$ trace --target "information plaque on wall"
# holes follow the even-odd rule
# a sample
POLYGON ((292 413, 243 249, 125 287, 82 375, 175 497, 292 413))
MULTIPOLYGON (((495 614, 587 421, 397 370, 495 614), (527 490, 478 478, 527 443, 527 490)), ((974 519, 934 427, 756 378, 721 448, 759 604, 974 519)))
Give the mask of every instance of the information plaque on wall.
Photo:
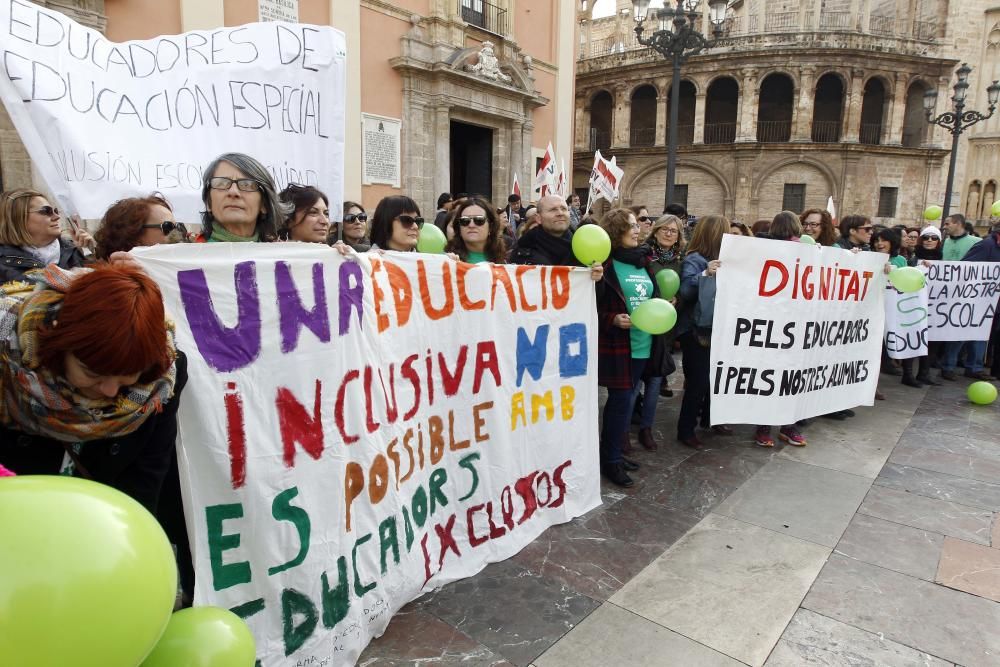
POLYGON ((396 187, 400 187, 400 165, 401 161, 400 144, 401 121, 397 119, 362 113, 363 129, 362 154, 363 160, 363 184, 386 184, 396 187))
POLYGON ((298 23, 298 14, 299 0, 258 0, 259 22, 276 21, 283 21, 293 23, 298 23))

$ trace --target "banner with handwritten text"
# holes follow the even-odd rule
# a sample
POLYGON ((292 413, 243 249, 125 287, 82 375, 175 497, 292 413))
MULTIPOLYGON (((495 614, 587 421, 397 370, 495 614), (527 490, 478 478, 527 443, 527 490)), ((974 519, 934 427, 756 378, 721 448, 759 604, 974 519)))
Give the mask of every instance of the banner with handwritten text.
POLYGON ((990 262, 934 261, 929 263, 926 288, 930 317, 928 336, 930 341, 980 341, 989 339, 1000 293, 1000 263, 990 262))
POLYGON ((100 218, 109 205, 120 198, 160 191, 172 202, 178 220, 199 223, 202 169, 221 153, 239 151, 257 158, 271 173, 280 189, 291 182, 314 185, 327 192, 333 210, 343 198, 344 107, 346 42, 343 33, 323 25, 262 23, 117 43, 60 13, 23 0, 0 1, 0 47, 3 51, 0 96, 36 167, 61 206, 86 218, 100 218))
POLYGON ((353 664, 370 639, 381 634, 395 611, 422 592, 476 573, 488 563, 511 557, 551 525, 567 521, 599 504, 594 286, 587 270, 564 267, 471 265, 421 253, 362 254, 346 258, 323 244, 268 244, 159 246, 135 252, 162 289, 167 310, 176 319, 178 346, 189 355, 189 379, 180 407, 181 477, 197 575, 195 602, 235 609, 253 629, 262 667, 353 664))
POLYGON ((740 236, 726 235, 722 241, 712 333, 710 378, 712 390, 711 415, 712 424, 740 423, 782 425, 809 417, 874 402, 884 325, 884 255, 740 236))
POLYGON ((885 292, 885 314, 886 318, 885 337, 886 350, 889 357, 895 359, 908 359, 927 355, 929 316, 928 294, 926 288, 910 293, 901 293, 887 282, 885 292))

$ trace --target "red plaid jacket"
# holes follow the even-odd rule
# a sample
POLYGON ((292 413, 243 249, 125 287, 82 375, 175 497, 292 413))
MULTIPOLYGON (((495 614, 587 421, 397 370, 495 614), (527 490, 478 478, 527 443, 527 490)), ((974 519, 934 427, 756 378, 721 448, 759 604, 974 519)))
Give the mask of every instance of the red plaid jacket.
MULTIPOLYGON (((625 298, 611 259, 604 263, 603 278, 597 287, 598 335, 598 376, 599 384, 609 389, 631 389, 631 349, 630 334, 628 330, 614 326, 613 322, 616 315, 627 314, 625 298)), ((663 341, 663 336, 654 336, 650 358, 656 358, 663 341)), ((660 295, 654 279, 654 298, 660 295)))

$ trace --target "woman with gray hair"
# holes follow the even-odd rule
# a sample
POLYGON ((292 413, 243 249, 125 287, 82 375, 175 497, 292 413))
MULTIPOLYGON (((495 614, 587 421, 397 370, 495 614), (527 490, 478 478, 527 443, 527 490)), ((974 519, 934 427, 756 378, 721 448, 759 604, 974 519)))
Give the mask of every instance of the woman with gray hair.
POLYGON ((202 231, 196 240, 200 242, 269 242, 277 240, 279 226, 291 212, 292 206, 280 201, 271 175, 259 161, 243 153, 226 153, 216 158, 203 173, 202 198, 206 208, 202 213, 202 231))

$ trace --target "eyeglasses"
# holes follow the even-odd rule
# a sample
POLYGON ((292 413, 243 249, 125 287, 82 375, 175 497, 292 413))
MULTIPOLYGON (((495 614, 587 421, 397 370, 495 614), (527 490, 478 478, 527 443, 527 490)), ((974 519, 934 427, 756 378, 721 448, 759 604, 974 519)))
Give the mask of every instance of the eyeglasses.
POLYGON ((632 229, 640 229, 641 227, 641 225, 637 223, 630 223, 629 226, 632 229))
POLYGON ((41 214, 46 217, 59 216, 60 214, 59 209, 50 205, 48 205, 32 210, 28 211, 31 213, 37 213, 41 214))
POLYGON ((414 226, 421 228, 424 223, 424 219, 421 217, 416 217, 404 214, 395 217, 405 228, 411 228, 414 226))
POLYGON ((160 229, 164 235, 168 235, 176 229, 186 236, 188 232, 184 224, 177 222, 168 220, 158 224, 152 223, 142 225, 142 229, 160 229))
POLYGON ((260 185, 256 180, 249 178, 233 179, 226 177, 212 177, 209 182, 211 188, 217 190, 224 191, 228 191, 235 182, 239 191, 248 192, 259 191, 260 185))
POLYGON ((344 216, 343 223, 363 223, 367 222, 368 218, 367 214, 363 213, 358 214, 348 214, 344 216))
POLYGON ((817 228, 821 227, 822 223, 820 222, 805 222, 801 225, 806 228, 817 228))
POLYGON ((664 227, 657 230, 657 233, 663 233, 671 235, 676 235, 679 233, 677 229, 664 227))
POLYGON ((466 227, 473 223, 477 226, 481 226, 487 223, 487 219, 485 216, 463 216, 458 218, 459 226, 466 227))

